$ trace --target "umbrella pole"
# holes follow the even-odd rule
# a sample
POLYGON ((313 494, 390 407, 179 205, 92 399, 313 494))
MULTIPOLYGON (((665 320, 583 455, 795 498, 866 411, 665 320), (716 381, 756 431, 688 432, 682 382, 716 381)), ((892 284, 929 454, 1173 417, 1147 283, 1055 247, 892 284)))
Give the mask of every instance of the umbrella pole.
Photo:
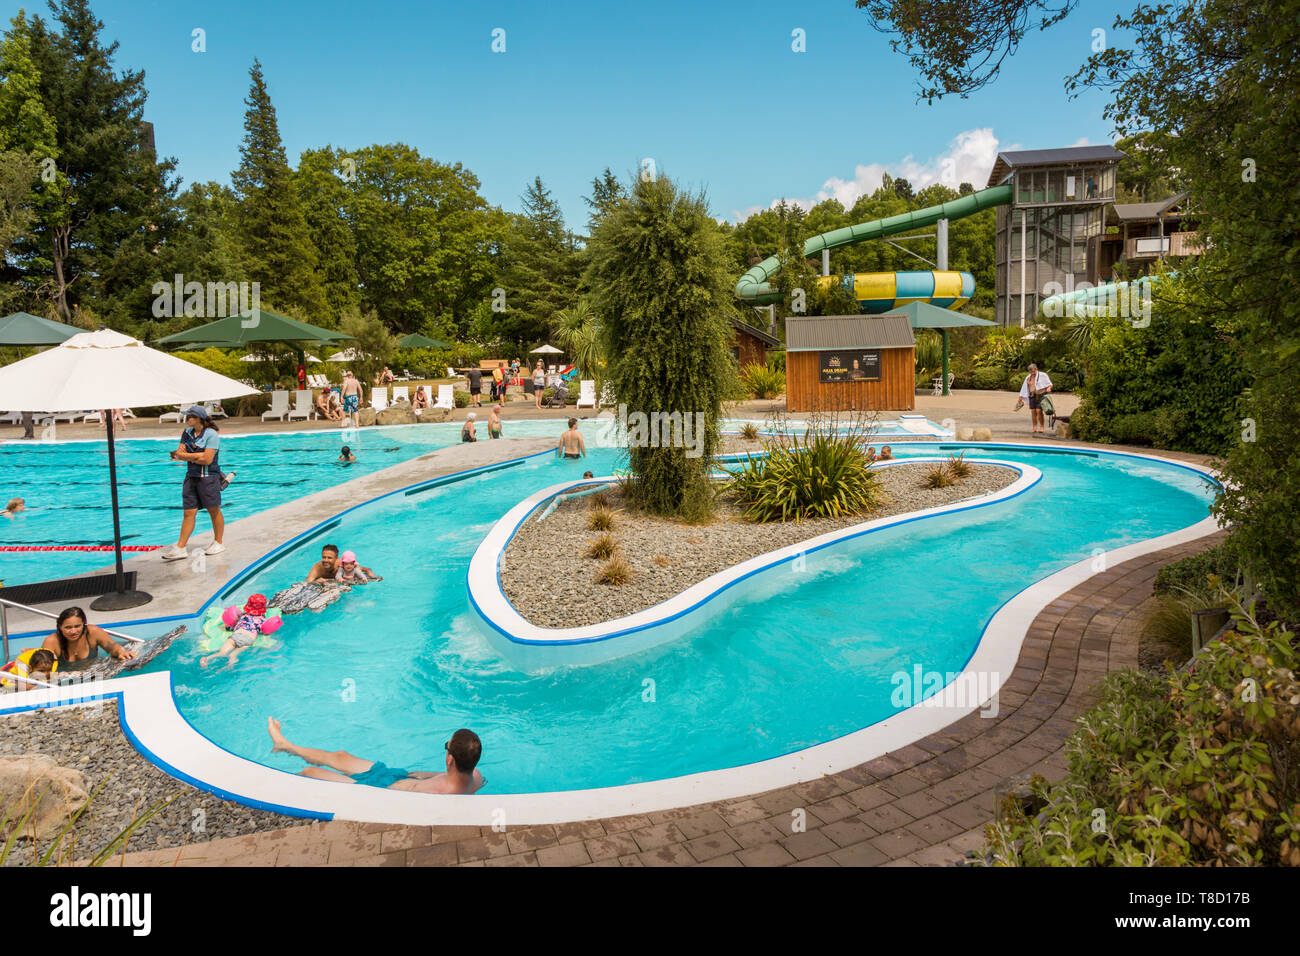
POLYGON ((152 600, 151 595, 141 591, 125 589, 124 573, 121 544, 119 506, 116 482, 115 447, 113 430, 112 409, 105 409, 103 413, 105 417, 107 437, 116 567, 114 591, 100 596, 91 603, 91 609, 113 611, 127 609, 143 605, 152 600))

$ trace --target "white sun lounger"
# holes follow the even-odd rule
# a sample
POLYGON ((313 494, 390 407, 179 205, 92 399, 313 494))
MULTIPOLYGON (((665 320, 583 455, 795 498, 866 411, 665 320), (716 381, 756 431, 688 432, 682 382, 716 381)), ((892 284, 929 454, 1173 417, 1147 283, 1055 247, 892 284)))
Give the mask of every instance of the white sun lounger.
POLYGON ((294 407, 286 412, 287 420, 292 421, 296 419, 309 420, 312 409, 312 394, 310 390, 295 390, 295 402, 294 407))
POLYGON ((272 391, 272 397, 270 409, 262 414, 261 418, 264 422, 270 417, 283 422, 288 415, 290 410, 288 404, 289 395, 287 390, 272 391))
POLYGON ((388 392, 387 387, 379 386, 372 388, 371 405, 376 411, 380 411, 387 407, 388 403, 388 392))
POLYGON ((392 391, 392 399, 395 404, 400 399, 410 402, 409 390, 409 386, 393 386, 392 391))
POLYGON ((432 407, 451 409, 455 409, 453 385, 439 385, 436 401, 432 407))
POLYGON ((595 385, 595 380, 580 380, 580 392, 576 406, 577 408, 588 407, 597 408, 595 385))

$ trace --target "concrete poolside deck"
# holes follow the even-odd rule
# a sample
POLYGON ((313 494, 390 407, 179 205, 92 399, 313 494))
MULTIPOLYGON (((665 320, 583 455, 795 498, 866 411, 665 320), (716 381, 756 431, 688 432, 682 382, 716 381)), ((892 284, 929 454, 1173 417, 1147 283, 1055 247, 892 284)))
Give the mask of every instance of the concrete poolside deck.
POLYGON ((950 865, 983 843, 983 827, 993 819, 995 785, 1008 776, 1030 771, 1057 780, 1067 768, 1063 746, 1078 716, 1095 701, 1098 682, 1110 671, 1135 667, 1142 618, 1159 567, 1213 544, 1213 537, 1143 556, 1096 575, 1049 606, 1033 621, 1011 678, 1001 691, 997 716, 971 715, 909 746, 872 761, 816 781, 736 799, 649 814, 526 828, 410 827, 332 821, 173 849, 129 853, 121 860, 131 866, 588 866, 851 866, 950 865), (792 831, 796 815, 806 822, 803 831, 792 831))

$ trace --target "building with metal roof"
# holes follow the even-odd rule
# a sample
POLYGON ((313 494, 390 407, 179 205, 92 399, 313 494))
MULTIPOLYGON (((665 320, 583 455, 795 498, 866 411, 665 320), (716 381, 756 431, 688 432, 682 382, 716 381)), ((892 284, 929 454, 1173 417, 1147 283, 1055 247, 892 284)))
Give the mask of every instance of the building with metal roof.
POLYGON ((814 317, 791 317, 786 319, 787 347, 787 410, 798 412, 861 410, 912 410, 915 392, 914 337, 908 315, 842 315, 814 317))

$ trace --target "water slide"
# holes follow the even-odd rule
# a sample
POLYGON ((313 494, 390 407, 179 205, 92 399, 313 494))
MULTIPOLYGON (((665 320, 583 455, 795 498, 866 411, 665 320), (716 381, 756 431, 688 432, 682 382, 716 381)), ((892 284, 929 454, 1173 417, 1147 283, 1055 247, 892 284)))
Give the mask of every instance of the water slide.
MULTIPOLYGON (((868 314, 880 314, 914 301, 925 301, 942 308, 956 309, 967 302, 975 290, 975 279, 970 273, 954 271, 920 271, 852 274, 839 279, 868 314)), ((804 243, 803 254, 806 259, 828 249, 886 237, 933 225, 944 219, 957 220, 1012 201, 1012 186, 1008 184, 976 191, 945 203, 824 233, 810 238, 804 243)), ((740 278, 735 289, 736 295, 751 305, 762 305, 781 300, 781 293, 772 289, 768 280, 780 270, 780 258, 772 256, 753 267, 740 278)), ((823 277, 824 284, 836 281, 835 277, 823 277)))

